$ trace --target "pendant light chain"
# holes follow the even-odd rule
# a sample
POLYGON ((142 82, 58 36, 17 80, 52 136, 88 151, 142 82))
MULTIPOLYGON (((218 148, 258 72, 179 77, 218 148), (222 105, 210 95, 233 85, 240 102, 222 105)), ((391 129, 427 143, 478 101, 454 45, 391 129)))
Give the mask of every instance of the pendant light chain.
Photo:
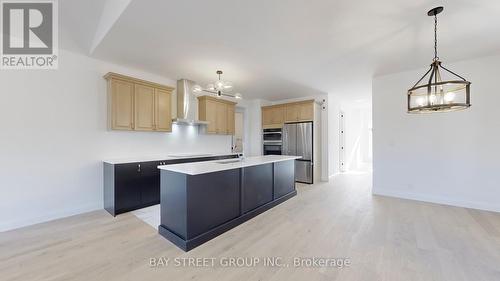
POLYGON ((439 60, 437 53, 437 14, 435 14, 434 17, 435 24, 434 33, 435 36, 434 47, 435 54, 434 59, 435 61, 439 60))

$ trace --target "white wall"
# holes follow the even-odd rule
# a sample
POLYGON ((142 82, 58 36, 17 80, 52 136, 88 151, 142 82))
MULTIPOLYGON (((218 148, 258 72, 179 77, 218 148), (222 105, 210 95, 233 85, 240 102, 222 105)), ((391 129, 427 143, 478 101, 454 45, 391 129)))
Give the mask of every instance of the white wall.
POLYGON ((370 130, 372 126, 372 118, 371 103, 364 101, 352 102, 345 102, 341 104, 341 109, 344 114, 345 157, 345 167, 346 171, 353 170, 365 169, 366 165, 372 162, 370 134, 370 130))
POLYGON ((102 77, 108 70, 168 85, 175 86, 175 81, 155 75, 98 61, 81 55, 61 50, 58 70, 45 71, 7 70, 0 70, 1 99, 0 108, 1 136, 0 141, 0 231, 70 215, 102 208, 102 159, 147 155, 166 155, 170 153, 189 152, 230 152, 231 136, 198 135, 196 127, 178 126, 174 125, 172 133, 106 131, 106 83, 102 77))
POLYGON ((500 75, 500 55, 455 63, 445 66, 471 80, 471 96, 472 108, 459 112, 424 115, 410 115, 406 113, 406 91, 427 69, 423 69, 375 78, 373 82, 373 128, 374 156, 373 193, 432 202, 489 210, 500 212, 500 175, 499 170, 500 148, 500 121, 498 79, 500 75))
POLYGON ((248 117, 249 123, 249 135, 248 139, 249 143, 249 154, 246 156, 257 156, 262 155, 263 144, 262 143, 262 128, 261 123, 262 125, 261 114, 261 108, 265 103, 261 100, 251 100, 246 103, 247 107, 248 117))

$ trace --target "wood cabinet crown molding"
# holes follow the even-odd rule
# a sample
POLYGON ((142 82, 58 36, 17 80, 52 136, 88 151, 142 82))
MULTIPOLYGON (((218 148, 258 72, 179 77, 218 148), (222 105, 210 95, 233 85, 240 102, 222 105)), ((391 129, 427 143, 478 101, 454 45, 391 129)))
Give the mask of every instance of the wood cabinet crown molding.
POLYGON ((289 105, 300 104, 307 104, 314 103, 315 101, 314 99, 310 99, 308 100, 304 100, 293 102, 277 104, 265 106, 262 106, 262 108, 270 108, 281 107, 289 105))
POLYGON ((213 97, 213 96, 204 95, 202 96, 197 97, 199 101, 200 100, 210 100, 212 101, 224 103, 232 105, 236 105, 238 103, 230 101, 225 99, 213 97))
POLYGON ((126 81, 131 82, 135 84, 140 84, 146 86, 148 86, 160 89, 167 91, 172 91, 176 88, 170 86, 164 85, 157 83, 144 80, 112 72, 109 72, 103 77, 107 80, 113 79, 117 79, 126 81))

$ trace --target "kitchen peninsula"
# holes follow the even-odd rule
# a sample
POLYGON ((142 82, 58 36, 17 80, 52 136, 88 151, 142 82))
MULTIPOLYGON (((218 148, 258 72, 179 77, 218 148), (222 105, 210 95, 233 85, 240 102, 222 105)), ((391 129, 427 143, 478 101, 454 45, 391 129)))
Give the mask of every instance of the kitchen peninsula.
POLYGON ((229 159, 185 164, 163 165, 158 167, 161 171, 161 224, 158 232, 186 252, 208 241, 265 211, 289 199, 297 194, 295 187, 295 159, 301 158, 296 156, 267 155, 240 159, 229 159))

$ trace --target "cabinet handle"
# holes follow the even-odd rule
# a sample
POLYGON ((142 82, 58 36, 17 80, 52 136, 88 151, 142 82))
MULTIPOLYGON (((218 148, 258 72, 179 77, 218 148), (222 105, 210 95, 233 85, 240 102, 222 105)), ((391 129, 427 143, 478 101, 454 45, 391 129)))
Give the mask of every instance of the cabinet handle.
POLYGON ((137 172, 141 172, 141 164, 138 164, 138 167, 137 172))

